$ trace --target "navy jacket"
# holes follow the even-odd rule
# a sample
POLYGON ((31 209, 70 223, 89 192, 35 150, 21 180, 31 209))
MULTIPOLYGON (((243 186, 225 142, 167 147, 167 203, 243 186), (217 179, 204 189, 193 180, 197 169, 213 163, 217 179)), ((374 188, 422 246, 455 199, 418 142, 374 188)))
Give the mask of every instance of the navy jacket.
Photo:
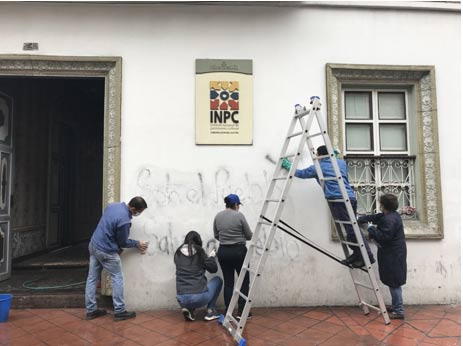
POLYGON ((357 220, 360 223, 372 222, 375 226, 368 226, 368 234, 378 243, 378 263, 380 279, 385 285, 394 288, 400 287, 406 283, 407 273, 407 265, 406 260, 407 254, 407 250, 402 219, 398 213, 396 211, 385 214, 381 213, 373 215, 362 216, 357 220))

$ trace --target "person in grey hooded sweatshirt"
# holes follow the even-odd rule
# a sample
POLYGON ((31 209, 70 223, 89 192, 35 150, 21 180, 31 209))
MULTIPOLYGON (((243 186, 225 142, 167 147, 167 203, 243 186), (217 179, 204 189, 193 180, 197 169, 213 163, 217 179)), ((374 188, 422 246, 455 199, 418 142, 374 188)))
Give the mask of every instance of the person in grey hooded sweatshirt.
POLYGON ((218 269, 214 249, 208 257, 202 247, 202 241, 200 235, 195 231, 190 231, 186 236, 184 242, 176 251, 174 256, 174 260, 176 267, 176 280, 177 300, 182 310, 183 315, 186 321, 195 321, 194 311, 197 308, 207 305, 207 312, 203 319, 210 321, 219 318, 220 314, 216 310, 216 302, 222 287, 223 282, 221 278, 217 276, 213 278, 208 282, 205 276, 206 271, 216 273, 218 269))

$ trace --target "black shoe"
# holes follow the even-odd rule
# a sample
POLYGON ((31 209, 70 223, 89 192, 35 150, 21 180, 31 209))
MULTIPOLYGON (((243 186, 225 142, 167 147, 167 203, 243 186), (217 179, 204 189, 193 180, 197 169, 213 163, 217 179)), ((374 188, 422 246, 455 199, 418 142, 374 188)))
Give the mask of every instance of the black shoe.
POLYGON ((99 317, 106 315, 107 313, 105 309, 98 309, 94 311, 86 314, 86 320, 91 320, 96 318, 99 317))
POLYGON ((394 311, 392 307, 393 306, 386 306, 386 310, 388 313, 392 313, 394 311))
POLYGON ((391 318, 389 319, 402 319, 403 321, 404 317, 404 314, 397 313, 393 311, 394 312, 390 313, 389 317, 391 318))
POLYGON ((195 321, 194 314, 194 309, 182 308, 182 313, 186 321, 195 321))
POLYGON ((349 265, 356 261, 358 257, 357 254, 354 253, 352 254, 345 259, 340 262, 344 263, 342 264, 349 265))
POLYGON ((359 258, 361 259, 358 259, 351 264, 352 267, 355 268, 361 268, 365 266, 365 264, 363 260, 363 259, 359 258))
POLYGON ((135 318, 136 316, 136 312, 133 312, 126 311, 119 313, 115 313, 114 316, 114 320, 117 321, 125 320, 135 318))
MULTIPOLYGON (((236 319, 239 320, 241 319, 242 313, 240 312, 236 315, 236 319)), ((253 316, 251 312, 249 312, 247 319, 248 320, 252 319, 253 316)))

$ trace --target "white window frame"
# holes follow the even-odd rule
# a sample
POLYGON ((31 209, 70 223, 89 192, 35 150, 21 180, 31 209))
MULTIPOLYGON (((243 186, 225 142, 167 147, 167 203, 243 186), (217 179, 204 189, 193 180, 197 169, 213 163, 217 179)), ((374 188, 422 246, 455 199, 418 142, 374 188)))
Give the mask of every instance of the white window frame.
POLYGON ((361 154, 378 156, 385 155, 410 155, 410 132, 408 102, 408 96, 409 98, 408 90, 404 89, 356 88, 344 88, 342 91, 342 104, 343 124, 344 151, 343 152, 344 155, 355 154, 361 154), (372 96, 372 119, 361 119, 357 120, 347 119, 345 115, 346 114, 345 103, 345 92, 369 92, 372 96), (394 119, 394 120, 379 120, 378 93, 389 93, 404 93, 405 101, 405 120, 394 119), (392 151, 380 150, 380 124, 402 124, 406 123, 406 139, 407 151, 392 151), (346 125, 349 124, 372 124, 373 128, 373 151, 359 151, 355 150, 347 151, 347 136, 346 125))

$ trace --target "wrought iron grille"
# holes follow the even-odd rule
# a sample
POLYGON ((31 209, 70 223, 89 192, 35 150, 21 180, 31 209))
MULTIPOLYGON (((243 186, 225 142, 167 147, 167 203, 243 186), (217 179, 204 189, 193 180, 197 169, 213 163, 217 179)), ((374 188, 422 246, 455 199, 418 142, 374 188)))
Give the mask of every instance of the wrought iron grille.
POLYGON ((383 194, 390 193, 396 195, 399 201, 399 207, 398 211, 402 216, 403 219, 418 219, 418 212, 416 208, 415 164, 415 157, 411 156, 368 156, 354 156, 350 155, 345 157, 348 169, 349 181, 356 193, 358 205, 357 212, 360 215, 372 214, 380 212, 379 205, 379 197, 383 194))

